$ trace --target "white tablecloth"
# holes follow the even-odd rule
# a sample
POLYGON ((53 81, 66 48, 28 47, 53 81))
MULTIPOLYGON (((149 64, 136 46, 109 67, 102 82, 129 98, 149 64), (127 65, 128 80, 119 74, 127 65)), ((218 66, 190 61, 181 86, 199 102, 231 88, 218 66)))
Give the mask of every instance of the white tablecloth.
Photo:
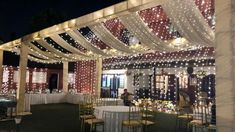
MULTIPOLYGON (((98 119, 104 119, 105 125, 104 124, 105 130, 107 132, 121 132, 122 122, 124 120, 128 119, 129 109, 129 107, 127 106, 102 106, 98 107, 95 107, 94 114, 98 119)), ((127 132, 128 129, 125 127, 123 127, 123 132, 127 132)))
POLYGON ((79 94, 67 94, 66 101, 69 103, 75 104, 79 104, 79 103, 84 101, 84 95, 81 93, 77 93, 79 94))
POLYGON ((64 93, 55 93, 51 94, 25 94, 25 111, 29 112, 30 110, 30 105, 43 104, 58 103, 62 103, 66 102, 66 94, 64 93))
MULTIPOLYGON (((25 111, 30 111, 30 105, 42 104, 59 103, 63 103, 65 102, 74 104, 78 104, 82 102, 84 102, 85 95, 81 93, 75 94, 56 93, 51 93, 53 94, 25 94, 25 111)), ((102 98, 104 99, 100 99, 105 103, 102 105, 116 105, 116 102, 119 105, 123 105, 123 103, 121 99, 107 98, 102 98)))
POLYGON ((98 99, 100 100, 104 103, 102 104, 106 106, 110 106, 113 105, 111 106, 118 105, 123 105, 123 100, 122 99, 108 98, 100 98, 102 99, 98 99))
POLYGON ((25 96, 25 100, 28 100, 29 101, 31 105, 40 104, 58 103, 61 103, 66 102, 66 94, 64 93, 54 93, 52 94, 26 94, 25 96))

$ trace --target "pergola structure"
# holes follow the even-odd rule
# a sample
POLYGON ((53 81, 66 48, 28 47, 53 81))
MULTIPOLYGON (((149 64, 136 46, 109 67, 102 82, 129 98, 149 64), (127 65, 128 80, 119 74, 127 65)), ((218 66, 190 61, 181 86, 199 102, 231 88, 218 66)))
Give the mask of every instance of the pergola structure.
MULTIPOLYGON (((67 77, 68 66, 68 62, 75 62, 81 60, 96 60, 97 83, 96 84, 97 92, 99 92, 100 86, 100 81, 102 69, 102 59, 117 56, 124 56, 157 52, 172 52, 184 50, 195 50, 207 47, 220 47, 216 50, 217 54, 215 58, 219 58, 217 67, 222 66, 224 60, 229 66, 232 52, 227 52, 221 49, 221 40, 217 40, 220 33, 215 37, 215 28, 217 33, 221 31, 221 26, 225 25, 219 18, 222 14, 217 14, 218 23, 215 27, 215 9, 219 12, 231 3, 227 0, 227 5, 222 4, 218 6, 224 0, 218 0, 218 4, 213 0, 128 0, 75 19, 73 19, 65 22, 25 36, 19 39, 0 45, 1 52, 0 67, 2 66, 2 56, 3 50, 12 51, 20 54, 20 80, 17 95, 18 103, 17 110, 21 113, 24 109, 24 99, 27 59, 43 63, 58 63, 62 62, 64 65, 64 77, 67 77)), ((217 69, 217 84, 216 88, 217 100, 217 111, 218 126, 221 126, 221 131, 226 131, 231 129, 223 126, 234 127, 226 122, 229 121, 234 122, 234 108, 226 105, 220 106, 223 99, 220 88, 225 87, 219 83, 223 84, 222 79, 231 84, 224 92, 229 92, 235 85, 231 82, 229 73, 234 67, 226 67, 230 70, 224 74, 220 68, 217 69), (222 112, 225 106, 233 115, 232 117, 222 112)), ((66 92, 68 86, 64 78, 63 88, 66 92)), ((225 49, 231 48, 229 41, 225 46, 225 49)), ((234 102, 233 95, 226 101, 234 102)), ((230 22, 231 15, 226 22, 230 22)), ((0 73, 2 73, 2 68, 0 68, 0 73)), ((1 81, 2 76, 0 76, 1 81)))

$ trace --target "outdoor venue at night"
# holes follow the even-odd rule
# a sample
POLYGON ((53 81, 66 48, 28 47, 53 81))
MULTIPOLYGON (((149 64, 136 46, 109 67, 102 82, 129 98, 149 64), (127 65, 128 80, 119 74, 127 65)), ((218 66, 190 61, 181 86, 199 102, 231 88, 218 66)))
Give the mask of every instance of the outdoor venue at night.
POLYGON ((234 65, 233 26, 234 21, 233 2, 229 0, 126 0, 82 16, 64 21, 5 43, 0 44, 0 93, 0 131, 23 131, 27 132, 54 131, 68 132, 78 131, 82 132, 91 131, 114 132, 145 131, 180 132, 184 131, 193 132, 233 132, 235 120, 234 109, 234 65), (4 57, 6 53, 13 54, 18 57, 18 65, 6 65, 4 57))

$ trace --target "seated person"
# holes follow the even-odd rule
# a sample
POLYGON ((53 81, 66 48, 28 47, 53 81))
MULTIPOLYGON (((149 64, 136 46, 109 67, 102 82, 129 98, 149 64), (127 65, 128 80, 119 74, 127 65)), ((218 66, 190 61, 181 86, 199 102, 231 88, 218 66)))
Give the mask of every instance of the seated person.
POLYGON ((124 93, 121 95, 121 99, 123 99, 123 104, 126 106, 128 106, 132 103, 131 102, 130 96, 133 95, 126 90, 128 89, 124 89, 124 93))

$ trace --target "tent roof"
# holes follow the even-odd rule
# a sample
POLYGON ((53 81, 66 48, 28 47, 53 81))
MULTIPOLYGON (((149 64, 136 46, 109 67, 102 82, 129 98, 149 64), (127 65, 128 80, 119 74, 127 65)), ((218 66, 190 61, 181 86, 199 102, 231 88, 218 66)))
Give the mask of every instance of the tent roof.
MULTIPOLYGON (((205 46, 214 46, 209 44, 211 42, 204 39, 200 44, 195 44, 195 40, 188 39, 186 34, 186 40, 182 34, 184 30, 180 34, 176 31, 172 30, 177 34, 175 36, 171 34, 167 28, 171 28, 170 26, 174 24, 174 19, 170 16, 169 12, 165 13, 163 9, 162 5, 169 5, 170 7, 171 0, 129 0, 122 2, 86 15, 61 23, 31 34, 24 36, 21 38, 0 45, 0 49, 10 51, 19 52, 20 45, 25 44, 29 47, 29 54, 28 58, 33 61, 45 63, 52 63, 64 61, 72 61, 96 59, 100 57, 106 58, 114 56, 148 53, 157 51, 162 52, 170 52, 185 49, 195 49, 195 47, 205 46), (160 14, 160 18, 152 17, 160 14), (124 33, 128 33, 129 35, 123 37, 124 33), (128 36, 128 43, 124 39, 128 36), (133 27, 138 27, 138 29, 134 29, 133 27), (182 42, 184 45, 181 47, 182 42)), ((209 9, 203 9, 203 5, 198 8, 205 17, 204 13, 209 9)), ((202 26, 208 29, 204 21, 198 19, 202 26)), ((213 0, 206 0, 208 5, 214 5, 211 4, 213 0)), ((206 13, 206 15, 213 15, 213 11, 206 13)), ((163 7, 167 10, 167 6, 163 7)), ((183 1, 181 6, 184 6, 183 1)), ((211 27, 210 23, 208 22, 209 26, 211 27)), ((212 10, 215 8, 209 8, 212 10)))

